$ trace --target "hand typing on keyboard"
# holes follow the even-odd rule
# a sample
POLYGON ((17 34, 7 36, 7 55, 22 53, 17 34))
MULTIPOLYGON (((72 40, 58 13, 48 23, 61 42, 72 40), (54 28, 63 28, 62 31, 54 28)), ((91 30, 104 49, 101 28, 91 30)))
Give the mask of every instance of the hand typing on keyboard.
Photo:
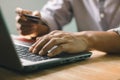
POLYGON ((85 35, 83 38, 84 33, 80 32, 82 33, 73 33, 61 31, 55 30, 57 31, 52 31, 52 32, 44 36, 39 38, 30 48, 30 50, 29 48, 30 52, 39 54, 40 55, 46 55, 50 57, 56 56, 57 55, 63 52, 71 53, 71 54, 75 53, 82 52, 88 49, 88 40, 87 42, 85 35))

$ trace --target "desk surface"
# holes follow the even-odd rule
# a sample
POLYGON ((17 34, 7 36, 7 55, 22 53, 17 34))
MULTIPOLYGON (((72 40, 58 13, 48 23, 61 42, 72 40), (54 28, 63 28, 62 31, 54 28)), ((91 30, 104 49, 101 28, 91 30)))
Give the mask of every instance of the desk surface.
POLYGON ((51 68, 53 69, 48 69, 29 74, 21 74, 8 70, 1 68, 0 69, 0 80, 120 80, 120 55, 106 55, 106 53, 101 52, 97 51, 93 51, 93 54, 91 58, 87 60, 81 62, 77 62, 70 64, 62 66, 51 68))

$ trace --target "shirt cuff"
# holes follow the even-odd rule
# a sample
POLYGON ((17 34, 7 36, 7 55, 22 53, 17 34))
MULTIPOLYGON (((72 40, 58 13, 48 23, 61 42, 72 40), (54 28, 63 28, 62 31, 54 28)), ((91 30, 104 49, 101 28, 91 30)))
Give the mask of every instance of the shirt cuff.
POLYGON ((120 35, 120 27, 117 28, 115 28, 108 31, 111 31, 115 32, 120 35))

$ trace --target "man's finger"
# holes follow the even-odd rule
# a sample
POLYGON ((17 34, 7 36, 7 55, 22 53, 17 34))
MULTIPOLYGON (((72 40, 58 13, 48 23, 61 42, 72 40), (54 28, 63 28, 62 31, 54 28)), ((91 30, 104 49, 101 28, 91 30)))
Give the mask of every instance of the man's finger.
POLYGON ((58 46, 53 49, 47 54, 49 57, 53 57, 60 54, 65 51, 66 48, 64 47, 66 47, 65 44, 61 44, 63 45, 58 46))

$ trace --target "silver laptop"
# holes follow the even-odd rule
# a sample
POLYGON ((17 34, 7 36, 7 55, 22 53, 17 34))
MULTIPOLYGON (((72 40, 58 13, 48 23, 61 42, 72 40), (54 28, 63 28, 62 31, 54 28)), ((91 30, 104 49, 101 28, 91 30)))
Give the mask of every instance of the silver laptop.
POLYGON ((28 51, 29 47, 28 45, 20 44, 22 43, 13 42, 13 40, 12 40, 6 24, 2 13, 2 11, 0 8, 0 66, 3 67, 14 70, 25 72, 30 72, 38 70, 40 70, 48 68, 59 65, 69 63, 78 61, 82 61, 90 57, 91 56, 91 52, 84 52, 73 55, 68 54, 64 53, 62 53, 59 55, 52 58, 50 58, 47 56, 42 56, 34 54, 33 54, 28 51))

